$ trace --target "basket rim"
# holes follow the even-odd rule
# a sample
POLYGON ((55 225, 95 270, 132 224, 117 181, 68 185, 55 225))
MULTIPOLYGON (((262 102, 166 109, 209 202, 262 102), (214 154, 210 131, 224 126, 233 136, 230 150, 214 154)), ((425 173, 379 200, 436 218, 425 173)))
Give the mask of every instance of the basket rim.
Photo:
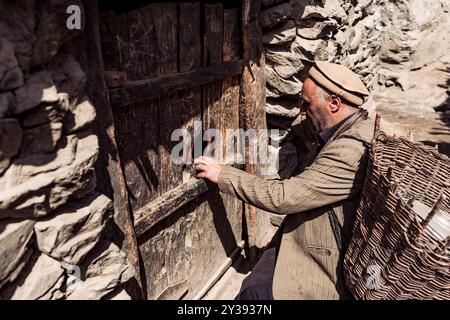
POLYGON ((371 145, 373 147, 378 143, 382 141, 383 139, 389 141, 397 141, 402 142, 409 146, 420 150, 427 153, 430 153, 440 159, 450 164, 450 157, 444 154, 439 152, 439 150, 423 143, 424 142, 416 142, 411 140, 406 137, 402 136, 390 135, 383 130, 379 130, 379 131, 371 145))

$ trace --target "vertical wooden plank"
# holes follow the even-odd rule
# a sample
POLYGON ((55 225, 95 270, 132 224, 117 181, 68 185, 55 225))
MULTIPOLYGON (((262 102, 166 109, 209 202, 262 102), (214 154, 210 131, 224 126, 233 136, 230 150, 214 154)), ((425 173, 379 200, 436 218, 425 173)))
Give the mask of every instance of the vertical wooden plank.
MULTIPOLYGON (((223 9, 222 4, 205 4, 204 7, 205 32, 204 39, 204 61, 205 65, 217 64, 223 62, 223 9)), ((222 80, 203 86, 203 130, 214 129, 218 129, 222 127, 222 111, 221 107, 222 85, 222 80)), ((208 144, 213 142, 213 139, 209 138, 207 142, 208 144)), ((219 156, 214 151, 213 156, 219 156)))
MULTIPOLYGON (((160 143, 159 149, 160 163, 160 193, 162 194, 179 185, 182 181, 182 167, 172 162, 171 155, 172 148, 178 143, 171 141, 171 137, 172 131, 182 127, 178 95, 176 94, 165 95, 160 97, 159 106, 159 111, 160 143)), ((178 9, 176 3, 156 3, 150 5, 152 9, 155 28, 156 47, 159 59, 157 67, 157 75, 164 75, 176 73, 178 69, 178 9)))
POLYGON ((128 44, 127 14, 117 14, 112 11, 100 12, 100 31, 101 37, 102 55, 104 63, 104 70, 109 71, 125 71, 123 67, 125 61, 129 60, 128 51, 122 50, 122 47, 128 44))
POLYGON ((235 60, 239 58, 240 48, 240 33, 239 29, 240 23, 240 12, 239 8, 232 8, 224 10, 224 36, 223 57, 223 61, 231 61, 235 60))
MULTIPOLYGON (((229 77, 223 80, 222 87, 222 111, 220 115, 223 123, 222 128, 222 134, 224 138, 224 148, 226 148, 226 129, 239 128, 239 98, 240 94, 239 81, 239 76, 235 77, 229 77)), ((240 23, 239 8, 224 9, 224 27, 223 50, 223 61, 231 61, 239 58, 240 48, 240 34, 239 29, 240 23)), ((231 155, 224 155, 228 159, 231 155)), ((236 142, 235 148, 236 150, 238 144, 236 142)))
POLYGON ((222 4, 217 3, 215 4, 204 4, 205 18, 205 28, 204 59, 204 64, 209 65, 218 63, 222 62, 223 50, 223 8, 222 4))
POLYGON ((200 3, 179 3, 179 50, 180 72, 190 71, 200 67, 202 59, 201 52, 202 49, 201 40, 200 23, 201 25, 200 7, 200 3))
MULTIPOLYGON (((127 108, 113 108, 118 146, 122 161, 122 165, 129 196, 130 205, 133 210, 140 208, 148 202, 159 196, 159 174, 160 170, 159 149, 159 122, 158 99, 141 101, 127 108)), ((108 58, 108 65, 112 68, 117 68, 126 73, 129 80, 140 80, 157 75, 157 58, 155 40, 155 29, 152 9, 149 5, 123 14, 110 13, 102 15, 102 24, 109 27, 104 29, 106 33, 102 38, 110 38, 114 48, 106 47, 104 51, 112 52, 116 55, 109 55, 105 52, 108 58)))
MULTIPOLYGON (((229 256, 236 246, 236 238, 240 238, 240 217, 235 217, 235 210, 228 210, 231 206, 229 197, 222 195, 216 190, 212 190, 195 201, 198 206, 195 211, 192 224, 187 235, 190 244, 187 252, 190 258, 190 272, 189 276, 190 290, 186 298, 190 300, 204 286, 206 281, 211 277, 227 256, 229 256)), ((223 59, 223 9, 221 4, 206 4, 204 8, 204 19, 203 62, 204 66, 221 63, 223 59)), ((222 92, 222 80, 203 86, 203 98, 202 102, 203 114, 203 130, 211 128, 224 129, 226 124, 224 122, 223 93, 226 93, 227 99, 231 102, 231 83, 222 92)))
POLYGON ((159 188, 160 182, 159 136, 159 106, 157 98, 152 100, 142 101, 132 105, 128 108, 114 108, 114 114, 117 137, 117 141, 122 160, 122 164, 128 190, 131 207, 133 211, 140 208, 150 201, 156 199, 160 194, 159 188))
MULTIPOLYGON (((168 290, 188 281, 191 272, 190 263, 190 233, 192 228, 198 228, 200 225, 192 225, 192 220, 198 204, 190 203, 152 229, 148 238, 143 237, 140 247, 146 259, 144 263, 146 271, 147 285, 149 289, 149 298, 155 298, 168 290)), ((158 68, 157 73, 162 74, 172 73, 177 70, 177 53, 178 55, 178 70, 182 72, 201 67, 202 60, 200 22, 200 3, 180 3, 178 7, 178 24, 184 28, 176 28, 174 22, 177 17, 174 5, 170 4, 158 5, 161 19, 155 17, 156 32, 158 40, 157 46, 159 54, 165 54, 165 65, 158 68), (177 36, 171 31, 178 29, 178 49, 177 47, 177 36), (162 16, 165 11, 167 16, 162 16)), ((173 145, 179 143, 170 141, 172 130, 179 128, 187 129, 193 135, 194 120, 201 120, 201 89, 199 87, 182 91, 170 96, 161 97, 159 102, 160 112, 159 121, 161 141, 160 149, 161 161, 160 175, 161 181, 160 189, 161 194, 181 184, 184 176, 185 180, 194 173, 192 166, 184 166, 171 163, 170 155, 173 145)), ((184 289, 176 294, 185 294, 184 289)))
MULTIPOLYGON (((242 76, 242 88, 240 113, 243 126, 245 130, 252 128, 258 130, 266 127, 265 104, 265 90, 264 57, 262 43, 262 32, 260 24, 260 2, 257 0, 243 0, 242 7, 242 30, 243 48, 244 70, 242 76)), ((249 205, 245 205, 244 213, 245 213, 247 232, 247 241, 250 259, 256 260, 257 252, 257 248, 262 246, 262 230, 269 222, 269 215, 257 215, 257 209, 249 205)), ((259 166, 248 163, 249 149, 245 147, 245 155, 246 159, 245 170, 250 173, 256 174, 259 166)))
MULTIPOLYGON (((202 56, 201 21, 200 3, 181 3, 179 6, 179 64, 180 72, 190 71, 201 67, 202 61, 202 56)), ((201 122, 201 87, 197 87, 192 89, 181 91, 179 92, 180 112, 183 128, 187 129, 193 139, 190 146, 188 161, 193 161, 194 156, 193 152, 194 142, 194 125, 195 121, 201 122)), ((195 170, 192 164, 189 164, 184 167, 183 174, 183 183, 191 177, 195 175, 195 170)))
MULTIPOLYGON (((221 131, 224 138, 223 144, 224 150, 224 156, 227 161, 234 161, 239 143, 239 135, 233 144, 233 154, 229 154, 227 148, 227 129, 239 129, 239 109, 240 87, 240 76, 225 78, 222 82, 221 114, 216 116, 221 116, 221 131)), ((240 32, 239 28, 240 24, 239 8, 233 8, 224 10, 224 28, 223 51, 223 61, 231 61, 239 58, 240 52, 240 32)), ((227 217, 234 234, 234 238, 238 241, 242 239, 242 202, 234 197, 221 193, 227 215, 227 217)))
POLYGON ((104 80, 103 69, 102 49, 100 44, 101 38, 99 27, 98 1, 83 0, 86 23, 82 35, 73 40, 67 49, 78 61, 87 75, 87 92, 95 107, 97 114, 95 125, 95 130, 99 140, 100 151, 98 160, 96 164, 97 190, 107 195, 113 199, 114 213, 114 220, 123 235, 114 234, 110 237, 121 242, 121 249, 126 253, 128 261, 132 264, 135 270, 135 283, 129 288, 134 299, 144 299, 144 293, 141 280, 141 272, 138 247, 131 216, 128 205, 128 196, 124 178, 121 168, 121 160, 117 149, 113 116, 109 102, 107 88, 104 80))
POLYGON ((144 7, 130 11, 127 15, 128 35, 126 42, 118 36, 123 41, 119 41, 120 48, 119 57, 121 60, 122 68, 126 73, 129 80, 140 80, 155 77, 159 74, 158 69, 159 55, 157 45, 157 36, 154 18, 159 12, 154 12, 152 4, 144 7))

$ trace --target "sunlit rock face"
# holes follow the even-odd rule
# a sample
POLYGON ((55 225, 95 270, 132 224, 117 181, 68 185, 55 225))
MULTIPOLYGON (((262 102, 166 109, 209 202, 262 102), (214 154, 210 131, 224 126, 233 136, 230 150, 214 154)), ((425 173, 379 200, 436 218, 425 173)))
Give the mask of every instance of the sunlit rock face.
POLYGON ((86 74, 75 59, 62 51, 63 44, 76 35, 78 31, 70 31, 65 27, 66 9, 71 4, 81 5, 80 1, 51 0, 41 1, 0 1, 0 104, 0 299, 99 299, 108 296, 124 299, 130 298, 121 286, 131 278, 134 272, 119 247, 107 240, 105 231, 111 226, 113 211, 111 199, 94 191, 96 185, 94 166, 99 150, 98 140, 91 127, 96 117, 95 107, 85 93, 86 74))

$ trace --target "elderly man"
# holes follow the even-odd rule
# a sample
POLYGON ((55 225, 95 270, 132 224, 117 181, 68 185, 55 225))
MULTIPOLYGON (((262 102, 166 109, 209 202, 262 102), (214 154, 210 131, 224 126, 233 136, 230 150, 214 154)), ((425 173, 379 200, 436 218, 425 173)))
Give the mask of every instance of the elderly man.
POLYGON ((316 62, 309 72, 309 76, 304 82, 301 95, 302 101, 301 110, 308 118, 296 127, 304 142, 310 140, 309 151, 303 171, 297 175, 285 180, 266 180, 233 168, 218 164, 206 157, 199 157, 195 162, 198 177, 207 179, 218 184, 219 189, 263 210, 282 215, 286 215, 278 233, 258 262, 249 277, 245 279, 239 295, 239 299, 342 299, 349 298, 344 282, 342 268, 346 245, 350 237, 359 197, 363 185, 368 157, 368 146, 373 134, 373 121, 368 120, 367 112, 361 108, 369 92, 357 75, 344 66, 323 62, 316 62))

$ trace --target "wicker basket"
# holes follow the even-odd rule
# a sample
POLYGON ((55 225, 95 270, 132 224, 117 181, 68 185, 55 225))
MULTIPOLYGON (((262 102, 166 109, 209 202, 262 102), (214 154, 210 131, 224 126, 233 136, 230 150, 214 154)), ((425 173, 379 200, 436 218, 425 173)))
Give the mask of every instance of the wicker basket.
POLYGON ((449 228, 437 223, 439 219, 450 213, 450 160, 436 150, 419 143, 414 143, 404 138, 398 138, 389 136, 379 130, 379 116, 371 148, 370 159, 366 179, 357 213, 353 234, 344 259, 344 270, 346 285, 356 299, 450 299, 450 267, 449 228))

